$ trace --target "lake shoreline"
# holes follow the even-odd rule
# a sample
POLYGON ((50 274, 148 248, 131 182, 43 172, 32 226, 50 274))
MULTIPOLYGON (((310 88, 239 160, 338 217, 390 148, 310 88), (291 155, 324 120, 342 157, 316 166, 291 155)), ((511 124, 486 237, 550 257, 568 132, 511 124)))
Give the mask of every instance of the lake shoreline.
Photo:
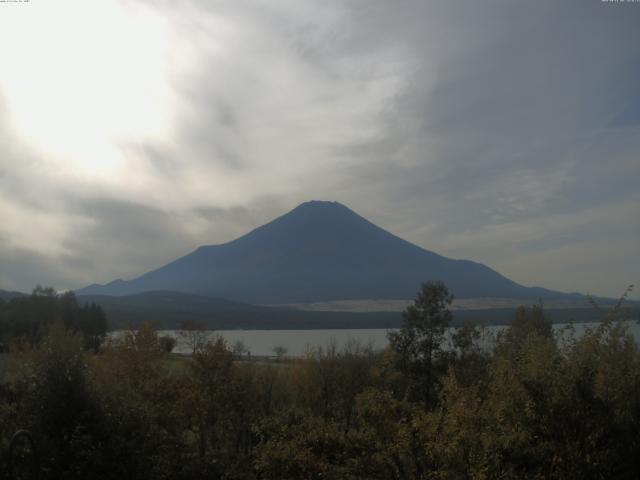
MULTIPOLYGON (((214 338, 218 335, 222 336, 232 349, 235 343, 241 342, 253 356, 266 357, 276 357, 273 350, 277 347, 284 348, 286 357, 302 357, 310 350, 324 348, 334 343, 340 350, 349 342, 357 342, 364 346, 369 346, 374 350, 383 350, 388 343, 387 333, 396 328, 350 329, 345 328, 339 329, 230 329, 206 330, 202 331, 202 341, 206 341, 214 338)), ((173 353, 182 354, 189 354, 192 349, 188 345, 183 331, 172 329, 158 330, 158 336, 170 336, 178 341, 173 353)), ((587 329, 592 329, 598 326, 599 322, 554 323, 554 331, 559 332, 572 326, 577 336, 581 336, 587 329)), ((506 325, 482 325, 480 342, 488 349, 497 333, 507 327, 506 325)), ((633 336, 640 342, 640 323, 636 320, 626 320, 625 322, 633 336)), ((117 330, 109 333, 109 337, 116 338, 129 330, 117 330)), ((449 335, 456 329, 454 325, 448 328, 449 335)), ((449 341, 448 337, 444 340, 449 341)))

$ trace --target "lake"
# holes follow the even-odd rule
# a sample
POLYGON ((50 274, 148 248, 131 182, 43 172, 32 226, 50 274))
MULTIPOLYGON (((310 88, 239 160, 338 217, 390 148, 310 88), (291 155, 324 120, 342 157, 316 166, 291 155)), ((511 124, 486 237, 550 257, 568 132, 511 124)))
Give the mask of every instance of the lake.
MULTIPOLYGON (((320 329, 318 330, 229 330, 209 331, 205 332, 208 338, 213 338, 217 335, 221 335, 232 349, 235 342, 242 341, 252 355, 263 356, 273 356, 275 347, 285 347, 287 356, 303 356, 309 348, 325 347, 334 341, 340 350, 349 341, 357 341, 363 344, 370 344, 375 350, 380 350, 386 347, 388 329, 320 329)), ((168 335, 177 339, 178 343, 173 352, 190 354, 191 350, 180 331, 174 330, 165 330, 158 333, 162 335, 168 335)), ((481 340, 482 345, 488 348, 497 332, 507 327, 501 326, 489 326, 484 328, 481 340)), ((640 341, 640 324, 636 321, 627 321, 628 329, 639 343, 640 341)), ((574 327, 577 335, 583 334, 587 328, 594 328, 598 323, 574 323, 574 327)), ((568 324, 555 324, 554 328, 557 332, 565 328, 568 324)), ((123 333, 120 331, 110 334, 116 337, 123 333)))

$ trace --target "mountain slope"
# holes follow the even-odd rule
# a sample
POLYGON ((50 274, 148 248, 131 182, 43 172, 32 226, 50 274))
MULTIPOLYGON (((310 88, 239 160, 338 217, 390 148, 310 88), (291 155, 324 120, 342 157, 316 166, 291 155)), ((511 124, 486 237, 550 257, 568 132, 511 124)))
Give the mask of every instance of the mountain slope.
POLYGON ((256 303, 283 303, 365 298, 402 299, 413 298, 421 282, 428 280, 442 280, 457 297, 513 297, 531 299, 561 295, 544 289, 523 287, 484 265, 470 261, 449 259, 414 245, 378 227, 339 203, 313 201, 302 204, 290 212, 229 243, 202 247, 179 259, 130 281, 117 280, 106 285, 92 285, 76 292, 82 294, 127 295, 154 290, 172 290, 256 303))
MULTIPOLYGON (((398 328, 401 324, 402 318, 399 311, 379 311, 357 312, 333 311, 307 311, 290 308, 259 306, 210 297, 171 291, 151 291, 127 296, 85 295, 77 296, 80 304, 94 303, 102 307, 106 314, 110 330, 137 327, 148 321, 160 329, 179 329, 185 320, 199 323, 210 329, 348 329, 371 328, 398 328)), ((455 327, 469 321, 478 324, 502 325, 511 322, 516 306, 506 308, 454 310, 452 323, 455 327)), ((581 308, 577 306, 570 308, 546 308, 546 313, 554 322, 581 321, 599 321, 603 312, 589 306, 581 308)), ((627 312, 629 318, 637 318, 640 307, 632 305, 627 312)))
POLYGON ((171 291, 151 291, 127 296, 83 295, 78 296, 78 301, 82 304, 94 303, 104 308, 111 330, 138 326, 146 322, 150 322, 159 328, 179 329, 185 320, 200 323, 211 329, 303 329, 326 328, 389 328, 398 327, 400 316, 397 312, 312 312, 280 307, 259 306, 210 297, 171 291))
POLYGON ((23 297, 28 296, 28 294, 16 291, 9 291, 0 289, 0 299, 7 301, 11 300, 15 298, 19 298, 23 297))

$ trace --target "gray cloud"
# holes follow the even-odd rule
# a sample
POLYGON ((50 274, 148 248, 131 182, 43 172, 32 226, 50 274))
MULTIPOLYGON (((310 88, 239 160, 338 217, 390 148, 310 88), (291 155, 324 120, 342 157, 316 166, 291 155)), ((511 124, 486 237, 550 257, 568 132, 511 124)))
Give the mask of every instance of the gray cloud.
POLYGON ((27 289, 39 282, 67 287, 137 275, 202 245, 228 241, 311 198, 339 200, 388 230, 439 253, 485 262, 518 282, 613 296, 640 277, 637 249, 640 227, 633 213, 640 207, 636 184, 640 176, 640 105, 636 88, 640 80, 640 7, 598 2, 447 2, 354 0, 347 2, 148 2, 149 8, 169 24, 175 41, 166 78, 173 94, 170 136, 121 140, 116 146, 126 160, 126 172, 112 181, 58 174, 53 163, 12 134, 10 111, 0 110, 0 197, 7 222, 0 226, 0 287, 27 289), (29 268, 19 269, 30 251, 29 268))

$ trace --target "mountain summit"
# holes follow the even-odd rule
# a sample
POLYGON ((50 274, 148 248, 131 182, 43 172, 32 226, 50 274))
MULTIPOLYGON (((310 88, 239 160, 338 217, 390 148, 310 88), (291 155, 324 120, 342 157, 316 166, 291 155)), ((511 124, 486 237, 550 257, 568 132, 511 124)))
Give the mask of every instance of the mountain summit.
POLYGON ((203 246, 183 257, 130 281, 117 280, 106 285, 91 285, 77 292, 83 294, 125 295, 154 290, 169 290, 200 294, 256 303, 285 303, 353 299, 402 299, 413 298, 421 283, 428 280, 440 280, 446 283, 456 297, 511 297, 535 299, 555 294, 545 289, 524 287, 510 280, 486 266, 471 261, 450 259, 414 245, 378 227, 340 203, 321 201, 310 201, 233 241, 219 245, 203 246))

